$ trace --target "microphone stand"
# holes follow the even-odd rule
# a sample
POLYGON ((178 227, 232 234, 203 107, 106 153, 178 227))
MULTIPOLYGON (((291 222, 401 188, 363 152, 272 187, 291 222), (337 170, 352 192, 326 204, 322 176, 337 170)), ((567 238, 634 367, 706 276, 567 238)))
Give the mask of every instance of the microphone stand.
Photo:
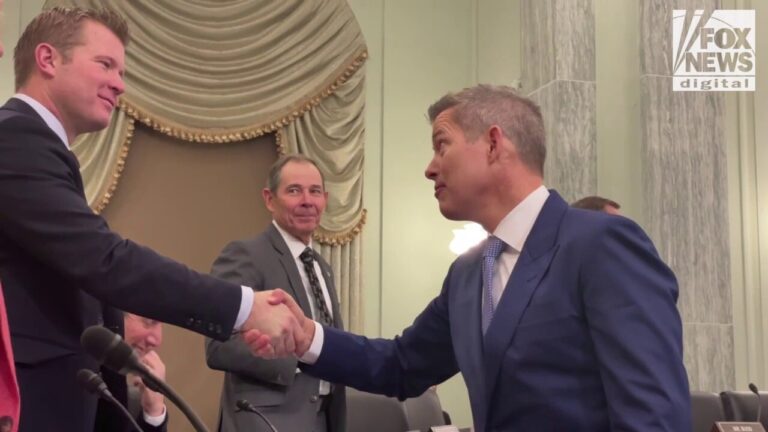
POLYGON ((761 398, 760 394, 756 385, 752 383, 749 383, 748 387, 757 397, 758 408, 757 411, 757 422, 761 424, 761 415, 762 407, 761 398))
POLYGON ((119 408, 122 414, 127 418, 134 429, 139 432, 144 432, 124 405, 114 397, 100 376, 94 372, 88 369, 80 369, 77 374, 78 380, 85 389, 91 393, 95 393, 100 397, 108 401, 119 408))
POLYGON ((150 371, 145 367, 137 369, 137 371, 149 388, 153 390, 161 393, 165 396, 178 407, 191 423, 196 432, 209 432, 207 428, 199 417, 183 399, 166 383, 158 378, 150 371))
POLYGON ((246 411, 258 415, 268 426, 272 432, 278 432, 272 423, 257 409, 248 401, 244 399, 241 399, 236 402, 237 411, 235 412, 246 411))
POLYGON ((168 384, 158 378, 143 364, 139 360, 134 350, 123 341, 121 337, 103 326, 96 325, 87 328, 81 336, 81 344, 87 353, 109 368, 123 375, 128 372, 134 372, 140 375, 149 388, 161 393, 177 406, 191 423, 196 432, 210 432, 194 412, 168 384))

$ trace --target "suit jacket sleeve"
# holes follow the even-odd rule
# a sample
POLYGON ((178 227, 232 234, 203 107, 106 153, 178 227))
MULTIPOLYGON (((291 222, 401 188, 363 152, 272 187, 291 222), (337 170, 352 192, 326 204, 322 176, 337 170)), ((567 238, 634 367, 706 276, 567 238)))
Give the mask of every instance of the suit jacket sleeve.
POLYGON ((54 270, 69 282, 99 299, 120 309, 173 324, 225 340, 231 333, 240 306, 241 291, 238 286, 196 273, 186 267, 121 237, 110 230, 103 218, 95 214, 88 205, 83 194, 82 183, 75 158, 40 119, 20 114, 3 118, 0 139, 0 202, 4 203, 0 217, 0 233, 44 266, 54 270))
MULTIPOLYGON (((262 381, 286 386, 291 384, 294 380, 297 363, 296 359, 284 359, 266 360, 258 358, 252 355, 247 345, 238 337, 234 337, 224 343, 208 338, 206 342, 206 358, 208 366, 213 369, 236 373, 262 381)), ((251 255, 242 242, 233 242, 226 246, 213 265, 212 274, 225 280, 243 285, 250 286, 255 290, 265 290, 263 273, 258 267, 257 258, 251 255)))
POLYGON ((314 365, 300 364, 302 371, 328 381, 342 384, 368 392, 382 394, 403 399, 420 395, 430 386, 443 382, 459 371, 453 351, 448 303, 450 272, 445 281, 442 291, 401 335, 391 339, 371 339, 324 326, 324 343, 319 358, 314 365))
POLYGON ((592 253, 588 255, 580 281, 588 323, 598 360, 608 403, 611 430, 634 431, 675 431, 690 430, 690 397, 682 353, 682 324, 676 305, 678 289, 674 274, 660 259, 651 242, 636 224, 625 218, 611 218, 611 223, 593 239, 592 253))

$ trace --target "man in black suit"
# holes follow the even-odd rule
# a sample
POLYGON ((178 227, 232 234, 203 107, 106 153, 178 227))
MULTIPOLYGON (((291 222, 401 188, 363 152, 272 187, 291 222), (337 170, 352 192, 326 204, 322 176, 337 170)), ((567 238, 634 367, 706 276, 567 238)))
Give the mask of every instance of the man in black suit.
POLYGON ((119 95, 124 91, 123 78, 128 31, 126 23, 113 12, 55 8, 43 12, 31 22, 20 37, 14 56, 17 94, 0 109, 0 275, 5 293, 21 396, 20 432, 60 430, 92 432, 95 418, 96 398, 79 389, 74 376, 80 368, 96 369, 98 365, 80 347, 79 336, 86 327, 106 322, 104 317, 113 307, 180 326, 219 340, 227 340, 234 331, 243 331, 252 350, 293 348, 305 336, 286 307, 275 308, 267 303, 268 292, 259 292, 201 274, 115 234, 87 205, 77 160, 67 147, 80 134, 106 128, 119 95))

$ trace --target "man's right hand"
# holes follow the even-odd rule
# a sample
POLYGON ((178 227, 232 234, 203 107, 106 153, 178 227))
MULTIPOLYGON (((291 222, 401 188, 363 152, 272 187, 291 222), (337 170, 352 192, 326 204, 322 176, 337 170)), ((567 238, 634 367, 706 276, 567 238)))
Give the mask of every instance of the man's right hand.
POLYGON ((260 357, 267 358, 287 357, 292 355, 296 350, 297 345, 304 346, 306 337, 302 328, 292 310, 282 302, 269 301, 274 296, 291 299, 291 297, 281 290, 277 289, 272 291, 262 291, 254 292, 253 306, 250 315, 242 327, 245 341, 249 344, 252 352, 260 357))

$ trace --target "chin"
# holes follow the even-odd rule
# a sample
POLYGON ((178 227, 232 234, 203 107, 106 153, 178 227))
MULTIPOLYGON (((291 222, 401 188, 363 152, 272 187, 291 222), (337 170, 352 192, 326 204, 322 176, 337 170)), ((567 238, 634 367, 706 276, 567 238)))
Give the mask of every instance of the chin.
POLYGON ((466 220, 464 216, 458 209, 451 208, 447 206, 440 205, 440 212, 446 219, 455 221, 466 220))

